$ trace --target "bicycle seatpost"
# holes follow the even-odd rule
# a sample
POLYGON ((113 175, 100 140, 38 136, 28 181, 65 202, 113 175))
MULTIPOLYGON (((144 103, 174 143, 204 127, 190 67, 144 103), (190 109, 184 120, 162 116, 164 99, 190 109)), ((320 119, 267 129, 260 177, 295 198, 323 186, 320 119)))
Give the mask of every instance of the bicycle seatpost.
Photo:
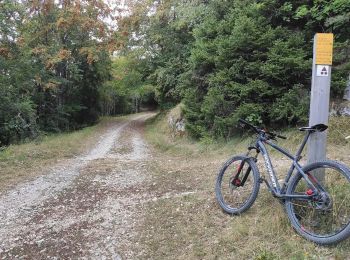
POLYGON ((296 154, 296 158, 299 159, 302 152, 310 136, 311 132, 309 131, 307 131, 306 135, 304 137, 303 141, 298 150, 296 154))

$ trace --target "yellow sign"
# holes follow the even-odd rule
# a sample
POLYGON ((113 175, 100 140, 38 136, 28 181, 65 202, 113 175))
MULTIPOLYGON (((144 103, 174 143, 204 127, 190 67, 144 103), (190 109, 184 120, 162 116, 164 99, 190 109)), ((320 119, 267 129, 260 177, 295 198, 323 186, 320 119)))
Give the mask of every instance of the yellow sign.
POLYGON ((333 34, 331 33, 317 33, 315 38, 316 42, 316 59, 315 63, 317 64, 328 65, 332 65, 333 47, 333 34))

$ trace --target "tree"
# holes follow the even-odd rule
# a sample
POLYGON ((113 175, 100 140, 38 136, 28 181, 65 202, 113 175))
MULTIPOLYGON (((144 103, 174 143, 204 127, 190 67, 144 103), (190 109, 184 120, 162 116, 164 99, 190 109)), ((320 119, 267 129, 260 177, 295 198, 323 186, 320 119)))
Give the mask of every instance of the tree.
POLYGON ((21 42, 19 36, 18 30, 23 20, 23 7, 18 2, 6 0, 0 3, 0 146, 26 138, 35 136, 37 132, 35 106, 31 99, 32 85, 31 83, 33 70, 31 66, 31 61, 21 49, 21 42))
POLYGON ((168 0, 164 1, 157 1, 150 3, 146 1, 133 6, 131 15, 125 18, 120 29, 119 35, 128 35, 125 45, 126 49, 132 50, 136 48, 142 53, 143 61, 145 66, 144 77, 149 83, 156 86, 156 99, 161 108, 165 108, 170 107, 180 102, 183 97, 183 91, 182 76, 187 70, 187 59, 190 54, 193 39, 192 30, 196 24, 200 23, 206 12, 204 1, 193 0, 191 1, 181 1, 168 0))
POLYGON ((33 1, 13 1, 5 0, 0 2, 0 138, 0 146, 35 136, 39 130, 44 131, 59 131, 79 128, 96 121, 100 112, 99 110, 100 90, 105 82, 111 79, 111 62, 110 57, 116 45, 113 36, 113 28, 106 23, 106 18, 110 16, 111 10, 102 0, 90 1, 47 0, 33 1))
POLYGON ((103 82, 110 79, 110 53, 111 43, 110 38, 111 32, 104 20, 110 13, 108 6, 102 1, 69 1, 65 0, 57 1, 48 0, 30 2, 26 3, 27 11, 27 18, 21 31, 25 47, 30 53, 38 72, 35 76, 35 91, 33 99, 37 105, 39 123, 44 130, 55 131, 73 129, 95 122, 98 117, 98 105, 99 93, 98 88, 102 86, 103 82))
POLYGON ((267 125, 276 124, 280 126, 304 122, 307 118, 309 90, 311 77, 312 39, 315 32, 332 31, 336 32, 335 67, 332 83, 332 94, 337 97, 345 87, 344 81, 349 70, 348 64, 344 59, 346 50, 349 46, 344 33, 348 33, 348 21, 347 16, 349 4, 345 1, 317 1, 305 3, 305 1, 252 1, 213 2, 209 6, 211 11, 204 21, 193 30, 195 39, 189 60, 191 68, 187 75, 186 83, 185 112, 188 122, 188 128, 193 135, 199 137, 208 135, 218 137, 229 137, 236 132, 235 126, 238 118, 242 117, 254 123, 267 125), (340 22, 339 27, 335 27, 335 21, 340 22), (344 60, 339 64, 340 56, 344 60))

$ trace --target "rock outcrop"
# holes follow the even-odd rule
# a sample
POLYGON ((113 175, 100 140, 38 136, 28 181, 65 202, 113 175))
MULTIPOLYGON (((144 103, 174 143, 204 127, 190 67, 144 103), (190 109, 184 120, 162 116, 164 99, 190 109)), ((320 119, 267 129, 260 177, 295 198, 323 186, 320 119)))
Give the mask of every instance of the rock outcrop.
POLYGON ((171 131, 171 133, 173 137, 178 136, 183 136, 185 133, 186 132, 185 127, 185 120, 183 116, 181 103, 169 112, 168 117, 168 124, 171 131))

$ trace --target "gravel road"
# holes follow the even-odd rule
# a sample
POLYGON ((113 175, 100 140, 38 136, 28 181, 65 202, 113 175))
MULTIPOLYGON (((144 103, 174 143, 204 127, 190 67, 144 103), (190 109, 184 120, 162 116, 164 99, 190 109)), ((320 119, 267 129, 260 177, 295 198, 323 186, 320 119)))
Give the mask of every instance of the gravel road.
POLYGON ((35 180, 19 184, 13 189, 0 196, 0 259, 134 259, 143 253, 137 251, 137 237, 136 230, 142 223, 143 202, 148 200, 149 195, 142 185, 147 180, 148 163, 150 156, 147 146, 142 137, 142 129, 145 120, 154 114, 149 113, 136 115, 121 123, 116 123, 101 135, 96 146, 87 153, 54 166, 35 180))

